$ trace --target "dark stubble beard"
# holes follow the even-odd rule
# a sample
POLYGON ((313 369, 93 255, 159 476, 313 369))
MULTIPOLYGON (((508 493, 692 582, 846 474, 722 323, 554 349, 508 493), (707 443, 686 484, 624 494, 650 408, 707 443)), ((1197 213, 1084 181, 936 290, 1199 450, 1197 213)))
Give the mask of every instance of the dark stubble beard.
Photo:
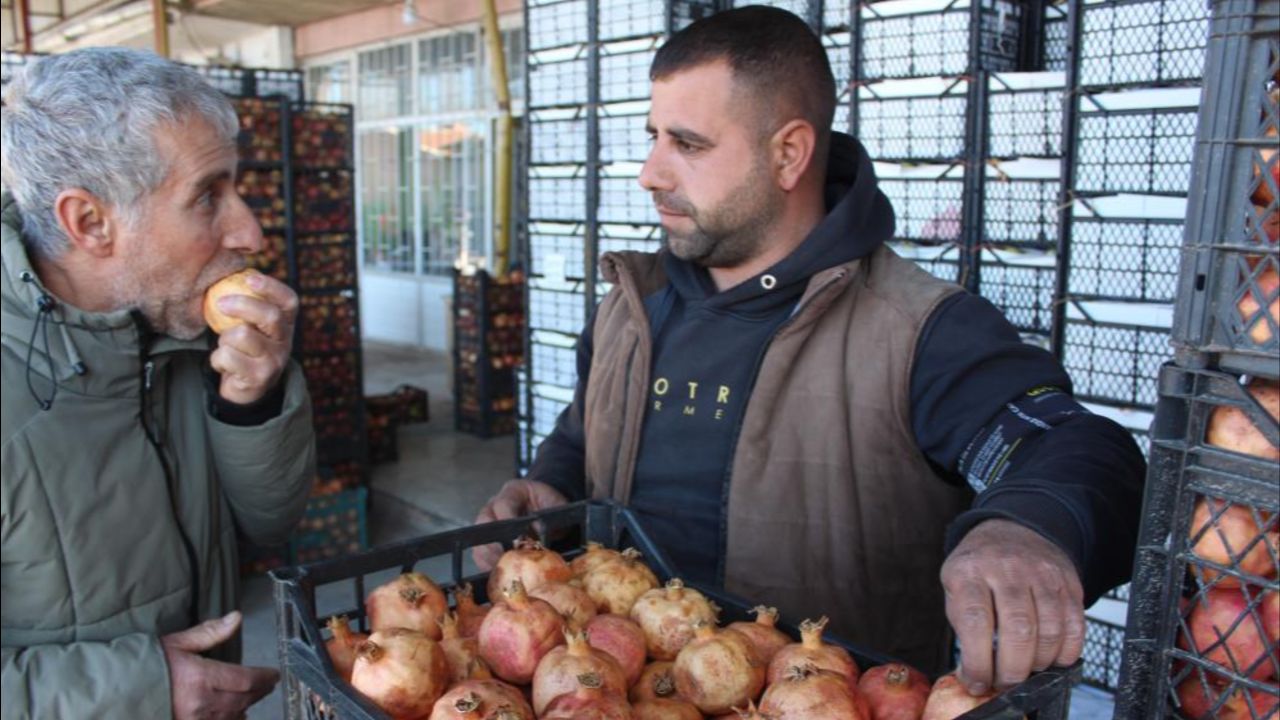
POLYGON ((727 199, 718 206, 699 209, 677 193, 659 191, 652 194, 655 204, 689 217, 695 227, 690 232, 667 231, 664 243, 677 258, 709 268, 726 268, 740 265, 761 253, 769 238, 773 223, 780 211, 782 196, 774 186, 763 157, 758 157, 749 175, 741 184, 726 195, 727 199))
POLYGON ((207 327, 199 310, 194 317, 189 314, 195 297, 202 297, 206 289, 218 280, 245 267, 246 261, 236 253, 224 253, 214 258, 201 272, 192 285, 187 285, 173 273, 171 268, 154 256, 138 257, 128 264, 129 271, 115 280, 114 295, 120 308, 139 310, 154 331, 181 340, 192 340, 203 334, 207 327))

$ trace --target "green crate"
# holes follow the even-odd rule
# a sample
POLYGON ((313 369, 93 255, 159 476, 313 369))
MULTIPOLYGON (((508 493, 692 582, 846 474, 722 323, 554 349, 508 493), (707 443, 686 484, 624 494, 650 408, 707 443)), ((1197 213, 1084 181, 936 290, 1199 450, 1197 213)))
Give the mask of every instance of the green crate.
POLYGON ((358 487, 335 493, 314 496, 310 498, 304 515, 289 542, 290 564, 297 565, 354 554, 365 549, 368 545, 367 526, 367 487, 358 487))

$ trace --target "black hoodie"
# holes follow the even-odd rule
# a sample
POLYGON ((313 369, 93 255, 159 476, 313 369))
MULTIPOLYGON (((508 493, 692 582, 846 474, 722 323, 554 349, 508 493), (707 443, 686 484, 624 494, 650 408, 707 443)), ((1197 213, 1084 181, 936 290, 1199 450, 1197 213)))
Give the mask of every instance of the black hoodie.
MULTIPOLYGON (((959 292, 936 309, 922 329, 911 381, 913 427, 918 446, 942 477, 956 484, 967 481, 980 493, 973 509, 960 517, 949 532, 951 547, 977 522, 997 517, 1017 520, 1055 541, 1075 560, 1091 598, 1128 578, 1135 539, 1144 466, 1134 441, 1118 424, 1089 413, 1070 397, 1070 380, 1051 354, 1026 344, 998 310, 983 298, 959 292)), ((825 196, 828 214, 793 253, 758 276, 718 293, 705 268, 663 254, 669 285, 644 299, 654 341, 652 378, 630 505, 686 579, 716 583, 723 577, 726 493, 740 419, 761 359, 776 331, 788 320, 813 274, 867 255, 893 235, 893 208, 876 186, 873 165, 861 145, 843 134, 833 134, 825 196)), ((592 340, 590 322, 579 340, 578 393, 539 452, 529 477, 551 483, 572 499, 584 496, 582 396, 588 381, 592 340)))

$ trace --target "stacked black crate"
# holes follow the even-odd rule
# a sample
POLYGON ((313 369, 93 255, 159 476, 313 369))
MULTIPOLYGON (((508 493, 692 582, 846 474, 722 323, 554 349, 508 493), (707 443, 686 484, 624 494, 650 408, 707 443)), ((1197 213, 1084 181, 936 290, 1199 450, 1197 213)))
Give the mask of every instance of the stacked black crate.
MULTIPOLYGON (((923 5, 915 0, 889 0, 854 5, 849 21, 849 87, 847 107, 836 119, 847 117, 849 131, 864 144, 875 161, 881 187, 893 204, 898 219, 893 248, 939 277, 961 283, 974 292, 979 289, 978 256, 983 221, 985 185, 984 176, 989 72, 1015 72, 1023 63, 1027 6, 1002 0, 965 5, 960 3, 923 5)), ((839 47, 838 34, 827 32, 828 47, 839 47)))
POLYGON ((986 132, 981 139, 984 177, 981 232, 975 252, 974 282, 979 293, 998 307, 1027 341, 1049 349, 1058 261, 1057 254, 1061 156, 1061 113, 1065 90, 1065 75, 1058 71, 1023 73, 991 73, 987 75, 986 132))
POLYGON ((1185 213, 1207 30, 1207 8, 1201 0, 1113 0, 1091 3, 1074 1, 1068 81, 1072 91, 1064 120, 1065 153, 1060 240, 1062 252, 1052 346, 1074 379, 1076 396, 1130 428, 1146 450, 1146 432, 1155 402, 1155 375, 1167 357, 1183 219, 1185 213))
POLYGON ((1181 254, 1173 328, 1175 358, 1160 370, 1147 485, 1117 716, 1273 718, 1280 702, 1280 451, 1280 166, 1280 3, 1275 0, 1228 0, 1214 4, 1185 234, 1181 254))
POLYGON ((588 173, 595 173, 588 150, 593 112, 590 102, 592 20, 596 4, 591 0, 526 3, 526 45, 528 49, 526 130, 528 134, 527 227, 527 335, 522 403, 527 410, 518 433, 522 463, 527 465, 571 396, 575 375, 571 349, 585 317, 587 269, 594 261, 587 239, 591 223, 587 210, 588 173))
POLYGON ((636 182, 648 149, 645 121, 649 95, 648 69, 656 50, 670 33, 715 10, 714 1, 662 0, 563 0, 525 4, 529 54, 527 127, 529 135, 528 212, 528 337, 523 405, 528 415, 521 420, 519 464, 525 468, 571 398, 577 377, 576 339, 595 305, 609 289, 598 274, 599 255, 616 250, 657 250, 661 232, 650 197, 636 182))
POLYGON ((499 278, 480 269, 466 268, 454 272, 454 388, 455 428, 485 438, 516 432, 517 410, 515 368, 522 362, 524 342, 524 278, 522 272, 513 272, 499 278))
POLYGON ((354 210, 353 113, 350 104, 281 103, 290 155, 285 177, 290 193, 289 239, 291 284, 300 296, 300 307, 295 352, 306 376, 311 396, 319 457, 318 474, 323 487, 338 489, 363 483, 367 462, 354 210))
MULTIPOLYGON (((1076 396, 1097 412, 1109 415, 1130 430, 1146 452, 1158 367, 1169 356, 1168 339, 1186 197, 1207 26, 1207 8, 1198 0, 1155 0, 1087 2, 1072 0, 1065 25, 1046 24, 1045 64, 1056 64, 1064 56, 1068 93, 1063 116, 1063 158, 1058 235, 1059 269, 1054 296, 1051 347, 1074 378, 1076 396)), ((1085 681, 1114 690, 1118 686, 1129 591, 1127 586, 1111 593, 1090 610, 1085 653, 1085 681)))

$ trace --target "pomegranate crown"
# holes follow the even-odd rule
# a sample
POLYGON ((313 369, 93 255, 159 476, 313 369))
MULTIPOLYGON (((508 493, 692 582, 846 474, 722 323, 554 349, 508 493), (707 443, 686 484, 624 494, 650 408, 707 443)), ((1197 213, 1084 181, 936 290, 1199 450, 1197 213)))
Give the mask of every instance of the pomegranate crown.
POLYGON ((514 548, 518 550, 525 550, 540 551, 545 549, 544 545, 536 538, 527 536, 523 536, 515 540, 513 544, 514 548))
POLYGON ((469 713, 478 710, 482 701, 480 697, 475 692, 470 692, 457 699, 454 704, 454 709, 461 713, 469 713))
POLYGON ((756 621, 762 624, 774 625, 778 618, 778 611, 776 607, 762 605, 758 605, 751 609, 751 612, 756 615, 756 621))

